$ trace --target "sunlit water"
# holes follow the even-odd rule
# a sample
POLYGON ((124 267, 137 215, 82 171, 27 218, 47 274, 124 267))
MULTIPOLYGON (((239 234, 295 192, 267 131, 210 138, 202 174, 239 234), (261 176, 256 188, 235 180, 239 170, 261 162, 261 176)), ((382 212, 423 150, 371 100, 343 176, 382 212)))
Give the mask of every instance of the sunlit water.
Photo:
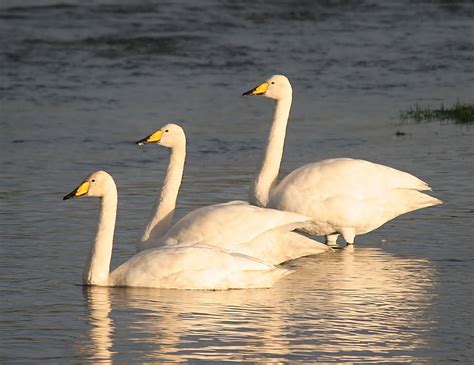
POLYGON ((3 0, 0 4, 0 140, 2 148, 0 167, 1 256, 0 363, 103 362, 135 363, 176 361, 300 362, 471 362, 473 354, 473 203, 473 128, 449 124, 399 125, 398 111, 418 103, 435 107, 459 101, 472 102, 474 93, 474 7, 470 1, 313 2, 197 1, 164 2, 140 1, 28 1, 3 0), (397 218, 376 231, 357 238, 355 251, 343 250, 286 263, 296 271, 271 289, 216 292, 90 288, 78 286, 97 217, 98 203, 92 199, 64 202, 60 199, 93 170, 106 169, 117 179, 120 201, 113 266, 134 254, 134 243, 144 224, 163 177, 168 153, 158 146, 137 147, 132 143, 169 121, 179 121, 188 132, 188 158, 176 218, 201 205, 245 198, 269 125, 273 103, 261 98, 240 98, 240 94, 277 72, 288 75, 293 84, 294 102, 281 174, 310 161, 334 157, 364 158, 410 172, 429 182, 445 204, 397 218))

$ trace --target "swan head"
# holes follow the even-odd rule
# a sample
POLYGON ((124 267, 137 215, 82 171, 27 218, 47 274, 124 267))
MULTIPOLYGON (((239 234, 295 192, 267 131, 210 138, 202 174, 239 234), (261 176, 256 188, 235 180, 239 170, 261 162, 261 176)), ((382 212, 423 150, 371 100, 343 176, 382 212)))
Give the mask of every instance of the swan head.
POLYGON ((287 77, 283 75, 274 75, 259 85, 252 89, 242 94, 244 96, 248 96, 261 95, 275 100, 279 100, 291 96, 292 92, 292 88, 290 83, 287 77))
POLYGON ((83 182, 76 187, 72 192, 63 197, 63 201, 64 200, 86 196, 103 197, 111 188, 115 189, 115 184, 112 177, 107 172, 103 171, 96 171, 85 178, 83 182))
POLYGON ((159 144, 166 147, 171 148, 184 145, 186 143, 186 139, 184 131, 179 125, 170 123, 171 124, 167 124, 156 131, 152 133, 146 137, 136 142, 136 144, 140 145, 147 144, 159 144))

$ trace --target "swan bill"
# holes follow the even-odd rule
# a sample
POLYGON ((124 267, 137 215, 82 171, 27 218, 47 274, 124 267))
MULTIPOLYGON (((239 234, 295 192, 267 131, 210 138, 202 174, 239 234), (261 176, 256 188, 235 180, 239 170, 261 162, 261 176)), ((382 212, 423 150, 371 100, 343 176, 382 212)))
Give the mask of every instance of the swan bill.
POLYGON ((142 145, 152 143, 159 143, 162 137, 163 133, 163 131, 162 130, 158 130, 146 137, 136 142, 137 145, 142 145))
POLYGON ((70 193, 63 197, 63 200, 65 200, 69 199, 83 196, 88 193, 90 185, 90 182, 88 181, 84 181, 74 190, 70 193))
POLYGON ((255 95, 263 95, 265 94, 267 90, 269 85, 268 82, 263 82, 263 83, 252 89, 248 91, 243 93, 242 96, 255 95))

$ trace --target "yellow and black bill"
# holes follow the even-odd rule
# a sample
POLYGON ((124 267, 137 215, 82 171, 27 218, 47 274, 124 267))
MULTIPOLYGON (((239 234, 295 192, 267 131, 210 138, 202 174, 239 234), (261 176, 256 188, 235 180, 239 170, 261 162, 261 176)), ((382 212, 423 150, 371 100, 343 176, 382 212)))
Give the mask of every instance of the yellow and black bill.
POLYGON ((264 82, 262 83, 256 87, 248 91, 243 93, 242 96, 246 96, 250 95, 254 96, 255 95, 264 95, 266 92, 268 88, 268 82, 264 82))
POLYGON ((85 195, 88 193, 90 185, 90 182, 88 181, 84 181, 75 189, 70 193, 64 196, 63 199, 64 200, 80 197, 85 195))
POLYGON ((137 145, 142 145, 152 143, 159 143, 162 137, 163 132, 161 131, 163 130, 158 130, 148 136, 136 142, 137 145))

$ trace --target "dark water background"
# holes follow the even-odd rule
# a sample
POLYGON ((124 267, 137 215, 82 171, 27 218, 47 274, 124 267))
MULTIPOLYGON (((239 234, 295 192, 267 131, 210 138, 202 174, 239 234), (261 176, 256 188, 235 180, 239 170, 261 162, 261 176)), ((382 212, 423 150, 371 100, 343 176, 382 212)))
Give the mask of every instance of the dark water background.
POLYGON ((473 298, 474 130, 450 124, 400 125, 398 112, 416 103, 433 107, 474 100, 474 6, 472 1, 153 1, 105 1, 1 0, 0 5, 0 175, 1 252, 0 363, 109 362, 135 363, 176 361, 301 362, 382 362, 469 363, 474 356, 473 298), (445 205, 405 215, 366 235, 357 237, 356 250, 305 258, 288 264, 298 270, 269 290, 205 292, 97 288, 85 291, 78 285, 97 217, 98 203, 92 199, 65 203, 60 199, 93 170, 105 169, 115 177, 121 197, 112 265, 123 262, 135 252, 134 243, 146 219, 166 168, 167 151, 158 147, 138 148, 132 143, 168 122, 180 122, 188 133, 188 157, 176 218, 201 205, 245 198, 269 127, 273 103, 261 98, 241 98, 240 94, 275 73, 285 73, 293 83, 294 101, 282 169, 283 174, 305 163, 331 157, 364 158, 410 172, 429 182, 445 205))

